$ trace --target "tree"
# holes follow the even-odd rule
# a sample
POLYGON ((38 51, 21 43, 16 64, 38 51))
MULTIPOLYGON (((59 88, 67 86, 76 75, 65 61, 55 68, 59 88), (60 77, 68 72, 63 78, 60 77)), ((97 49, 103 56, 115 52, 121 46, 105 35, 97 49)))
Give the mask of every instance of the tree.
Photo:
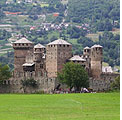
POLYGON ((120 90, 120 76, 119 76, 115 78, 115 80, 111 85, 111 89, 114 90, 120 90))
POLYGON ((11 77, 11 73, 8 65, 4 65, 0 64, 0 84, 4 83, 2 82, 6 80, 7 80, 11 77))
POLYGON ((63 69, 61 73, 58 73, 58 79, 59 79, 61 83, 68 85, 70 88, 71 90, 74 86, 78 92, 79 91, 81 87, 86 87, 86 89, 89 85, 88 78, 89 80, 87 72, 85 70, 80 64, 77 64, 70 62, 65 64, 63 69))
POLYGON ((32 78, 28 78, 28 79, 21 80, 22 87, 24 91, 24 94, 26 92, 26 88, 30 87, 35 88, 39 87, 38 86, 38 85, 37 81, 32 78))

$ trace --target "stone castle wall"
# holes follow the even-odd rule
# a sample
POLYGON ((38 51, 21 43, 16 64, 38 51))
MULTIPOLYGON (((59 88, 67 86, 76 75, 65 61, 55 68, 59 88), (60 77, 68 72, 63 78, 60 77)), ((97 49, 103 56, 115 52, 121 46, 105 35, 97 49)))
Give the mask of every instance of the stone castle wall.
POLYGON ((114 82, 116 77, 120 75, 116 73, 102 73, 100 77, 98 78, 92 78, 92 76, 89 80, 89 87, 93 89, 95 91, 104 91, 109 90, 112 82, 114 82))
MULTIPOLYGON (((39 78, 39 76, 34 78, 37 82, 38 83, 38 87, 34 88, 33 87, 29 87, 23 88, 23 87, 21 83, 21 80, 24 78, 11 78, 10 80, 6 81, 6 83, 1 86, 0 87, 0 93, 39 93, 43 91, 43 92, 48 93, 52 92, 56 87, 59 83, 59 81, 54 78, 47 78, 46 76, 42 77, 40 76, 39 78)), ((102 73, 104 74, 101 74, 100 78, 89 78, 89 88, 93 89, 93 91, 105 91, 110 89, 110 86, 111 84, 119 74, 111 73, 106 73, 108 74, 102 73)), ((30 78, 30 75, 28 75, 28 78, 30 78)))
POLYGON ((40 78, 42 77, 35 79, 36 80, 38 85, 36 86, 38 87, 30 87, 32 86, 27 87, 23 87, 22 84, 21 80, 23 80, 22 78, 14 79, 16 78, 11 78, 11 79, 6 81, 3 85, 0 85, 0 93, 38 93, 42 92, 49 93, 54 90, 56 85, 55 86, 56 81, 55 83, 55 78, 52 78, 50 79, 46 77, 44 77, 40 78))

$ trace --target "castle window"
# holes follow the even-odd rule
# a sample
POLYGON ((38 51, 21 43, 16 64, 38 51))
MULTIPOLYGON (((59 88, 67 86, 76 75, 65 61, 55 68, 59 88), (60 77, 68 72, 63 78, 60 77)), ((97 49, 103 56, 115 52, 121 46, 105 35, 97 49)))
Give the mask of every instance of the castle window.
POLYGON ((23 46, 25 45, 23 44, 22 44, 23 46))
POLYGON ((21 45, 20 43, 19 46, 21 45))
POLYGON ((61 48, 61 45, 60 46, 61 48))
POLYGON ((66 46, 64 45, 63 45, 64 47, 66 46))
POLYGON ((51 46, 52 48, 52 45, 51 46))
POLYGON ((55 48, 55 45, 54 46, 55 48))
POLYGON ((43 68, 43 64, 40 64, 40 68, 43 68))
POLYGON ((25 45, 28 46, 28 44, 25 45))
POLYGON ((69 47, 69 45, 66 46, 69 47))
POLYGON ((15 46, 17 45, 16 43, 15 46))
POLYGON ((31 78, 33 74, 32 73, 31 71, 30 74, 31 78))
POLYGON ((8 84, 10 84, 10 81, 8 79, 8 84))

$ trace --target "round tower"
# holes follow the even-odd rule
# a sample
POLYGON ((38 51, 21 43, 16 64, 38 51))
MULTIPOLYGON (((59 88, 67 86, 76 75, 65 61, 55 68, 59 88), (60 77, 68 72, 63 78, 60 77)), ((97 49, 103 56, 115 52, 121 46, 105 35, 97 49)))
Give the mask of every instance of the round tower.
POLYGON ((28 55, 28 51, 31 52, 33 52, 33 43, 25 38, 23 36, 23 38, 13 43, 14 55, 14 75, 20 77, 22 76, 19 74, 23 73, 23 66, 22 66, 26 61, 26 56, 28 55))
POLYGON ((42 77, 44 72, 45 66, 45 61, 44 57, 45 51, 45 46, 41 45, 42 44, 38 44, 34 46, 34 56, 35 68, 36 77, 37 76, 40 74, 42 77))
POLYGON ((95 45, 91 47, 91 75, 94 77, 98 77, 96 78, 100 77, 100 76, 102 72, 102 55, 103 55, 102 51, 103 47, 99 45, 95 45))

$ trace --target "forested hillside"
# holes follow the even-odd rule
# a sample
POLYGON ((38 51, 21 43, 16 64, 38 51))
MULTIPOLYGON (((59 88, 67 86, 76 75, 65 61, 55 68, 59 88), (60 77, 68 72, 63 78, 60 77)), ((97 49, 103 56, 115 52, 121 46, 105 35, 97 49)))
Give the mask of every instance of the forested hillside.
POLYGON ((119 29, 120 15, 120 4, 119 0, 69 0, 68 10, 68 14, 67 19, 72 22, 80 24, 82 23, 86 23, 90 24, 90 27, 92 31, 107 31, 111 31, 113 27, 118 27, 119 29), (116 25, 114 25, 115 20, 116 21, 118 21, 118 24, 116 25))
POLYGON ((120 66, 120 35, 119 31, 120 27, 120 0, 31 0, 0 0, 0 62, 9 63, 12 69, 13 59, 12 59, 13 55, 13 51, 12 48, 11 43, 23 36, 25 36, 36 44, 39 43, 45 45, 50 42, 59 38, 61 38, 73 44, 73 54, 82 54, 83 48, 87 46, 91 47, 94 44, 99 44, 103 46, 104 61, 113 67, 120 66), (9 57, 10 59, 8 59, 8 55, 9 57))

